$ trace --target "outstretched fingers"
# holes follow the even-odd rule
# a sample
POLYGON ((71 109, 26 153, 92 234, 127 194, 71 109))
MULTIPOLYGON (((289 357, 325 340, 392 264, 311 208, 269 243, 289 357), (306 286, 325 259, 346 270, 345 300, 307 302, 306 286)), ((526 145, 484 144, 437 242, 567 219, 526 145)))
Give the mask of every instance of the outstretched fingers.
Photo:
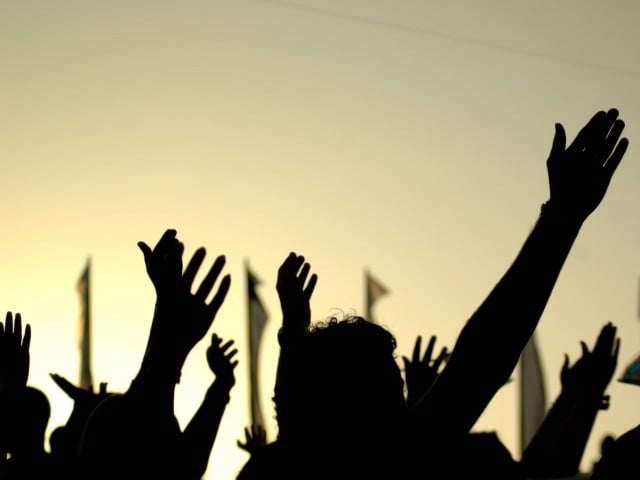
POLYGON ((22 341, 22 349, 28 352, 30 347, 31 335, 31 329, 30 324, 26 324, 24 334, 22 341))
POLYGON ((601 150, 599 153, 604 159, 608 159, 621 138, 622 133, 625 127, 625 122, 621 119, 616 119, 613 123, 610 128, 606 133, 606 136, 603 141, 601 150))
POLYGON ((318 278, 316 273, 312 274, 307 285, 304 289, 304 294, 308 301, 310 299, 316 286, 318 278))
POLYGON ((416 339, 414 346, 414 348, 412 354, 412 363, 416 364, 419 363, 420 359, 422 337, 420 334, 416 339))
POLYGON ((568 150, 577 151, 581 151, 593 146, 599 135, 598 134, 603 128, 608 117, 612 116, 614 113, 617 118, 617 111, 613 112, 610 109, 609 113, 602 110, 595 113, 592 117, 576 136, 573 142, 569 145, 568 150))
POLYGON ((610 369, 609 376, 609 380, 614 372, 617 366, 621 340, 618 336, 615 340, 609 359, 610 369))
POLYGON ((629 143, 628 138, 622 138, 617 144, 614 151, 608 158, 604 166, 605 171, 609 180, 612 177, 614 173, 621 161, 628 147, 629 143))
POLYGON ((8 335, 12 335, 13 333, 13 316, 12 312, 7 312, 5 322, 4 332, 8 335))
POLYGON ((449 353, 447 347, 443 347, 438 357, 434 360, 433 365, 433 367, 437 372, 440 367, 440 365, 448 359, 449 353))
POLYGON ((310 271, 310 264, 306 261, 302 266, 302 267, 297 277, 298 282, 301 289, 303 288, 306 282, 307 277, 310 271))
POLYGON ((430 339, 424 354, 422 362, 428 365, 428 364, 431 360, 432 354, 433 354, 433 350, 435 345, 436 337, 435 335, 432 335, 430 339))
POLYGON ((231 276, 227 273, 222 279, 218 290, 211 301, 208 306, 209 310, 212 316, 217 312, 224 301, 228 292, 230 288, 231 280, 231 276))
POLYGON ((226 260, 225 255, 221 255, 217 257, 209 271, 205 277, 196 291, 195 296, 199 299, 203 301, 208 297, 213 287, 225 264, 226 260))
POLYGON ((22 339, 22 325, 21 314, 16 312, 13 334, 15 341, 17 345, 21 345, 22 339))
POLYGON ((203 262, 206 255, 206 250, 204 247, 200 247, 195 251, 186 267, 182 277, 183 282, 186 289, 190 291, 194 280, 197 273, 199 269, 203 262))
POLYGON ((295 277, 300 268, 304 262, 304 256, 299 256, 294 252, 290 252, 282 264, 278 271, 278 277, 283 279, 287 278, 295 277))

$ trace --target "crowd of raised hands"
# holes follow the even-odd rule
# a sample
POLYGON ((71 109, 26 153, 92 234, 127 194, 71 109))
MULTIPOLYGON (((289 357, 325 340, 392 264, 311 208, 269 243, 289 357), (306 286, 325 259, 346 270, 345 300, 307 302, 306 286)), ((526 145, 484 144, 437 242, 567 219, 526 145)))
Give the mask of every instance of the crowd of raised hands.
MULTIPOLYGON (((423 353, 422 332, 418 332, 412 355, 397 358, 395 336, 386 328, 357 315, 312 322, 311 299, 318 280, 305 256, 291 251, 277 271, 276 287, 282 311, 282 326, 278 332, 279 354, 272 400, 278 427, 276 438, 268 439, 263 425, 248 425, 237 445, 249 455, 238 472, 237 479, 483 478, 512 479, 573 477, 579 474, 584 450, 598 412, 609 407, 607 389, 616 368, 620 342, 615 325, 606 323, 591 349, 582 341, 582 356, 571 364, 568 357, 560 370, 561 391, 521 457, 516 460, 493 432, 472 432, 472 428, 500 387, 508 382, 522 352, 534 332, 581 226, 604 198, 611 179, 628 146, 617 109, 596 112, 567 147, 565 129, 558 123, 547 163, 550 193, 534 226, 511 265, 466 322, 452 348, 436 346, 436 335, 431 335, 423 353), (483 363, 483 375, 469 375, 480 357, 483 363)), ((184 246, 173 229, 166 230, 154 247, 138 242, 157 300, 139 370, 125 392, 109 392, 104 382, 97 391, 77 387, 57 373, 50 376, 74 403, 68 422, 54 430, 45 449, 50 407, 45 394, 28 382, 31 330, 18 313, 8 312, 0 330, 0 479, 202 479, 208 467, 214 479, 216 464, 208 466, 212 448, 217 439, 219 426, 234 387, 237 350, 233 342, 209 331, 231 286, 231 276, 223 273, 226 257, 217 256, 199 283, 194 280, 205 261, 206 249, 199 248, 184 265, 184 246), (174 413, 174 396, 185 361, 195 345, 207 338, 206 360, 214 378, 199 407, 183 430, 174 413)), ((640 427, 629 426, 631 430, 610 442, 592 471, 583 475, 595 479, 639 478, 640 469, 634 455, 640 448, 640 427)))

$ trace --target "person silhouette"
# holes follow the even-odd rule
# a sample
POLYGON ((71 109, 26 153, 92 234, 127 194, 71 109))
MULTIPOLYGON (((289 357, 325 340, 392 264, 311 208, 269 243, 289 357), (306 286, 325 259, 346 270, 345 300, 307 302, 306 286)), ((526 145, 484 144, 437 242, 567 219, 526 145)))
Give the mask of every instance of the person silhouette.
POLYGON ((392 474, 397 467, 397 442, 403 431, 407 413, 403 379, 395 358, 396 340, 390 331, 359 316, 331 317, 325 321, 311 324, 309 302, 317 280, 316 274, 309 277, 310 266, 301 255, 291 252, 279 269, 277 287, 283 314, 283 324, 278 336, 281 347, 274 396, 278 425, 278 439, 251 456, 237 478, 353 478, 392 474), (322 450, 322 463, 313 458, 322 450))
POLYGON ((140 368, 127 390, 122 394, 111 395, 98 405, 87 421, 80 448, 80 462, 83 473, 97 479, 182 478, 200 478, 204 472, 211 445, 217 431, 217 422, 227 402, 229 390, 233 385, 232 376, 234 351, 226 351, 232 344, 221 345, 215 336, 208 356, 215 356, 214 363, 227 360, 230 364, 220 377, 228 376, 213 385, 224 386, 222 395, 208 391, 202 409, 195 413, 196 423, 190 425, 182 432, 174 413, 174 395, 183 365, 190 351, 207 333, 229 290, 231 279, 229 275, 224 275, 210 301, 208 298, 220 276, 226 260, 223 255, 218 256, 200 284, 192 291, 194 279, 205 258, 206 250, 202 247, 197 249, 184 269, 182 264, 183 244, 178 240, 174 229, 167 229, 153 249, 143 242, 137 243, 144 256, 147 272, 156 292, 156 305, 145 351, 140 368), (214 419, 213 423, 195 426, 198 420, 214 419), (202 434, 202 428, 211 430, 209 434, 202 434))
POLYGON ((411 448, 416 470, 423 466, 427 453, 433 475, 443 475, 455 468, 458 457, 454 454, 461 449, 466 436, 499 388, 507 382, 541 317, 562 268, 582 225, 603 200, 612 178, 628 147, 628 140, 621 137, 625 126, 616 108, 596 112, 567 147, 564 127, 557 122, 551 150, 546 163, 550 190, 549 199, 542 204, 539 217, 513 262, 461 330, 447 363, 427 393, 411 411, 411 448))
POLYGON ((585 448, 598 412, 609 408, 609 397, 604 393, 615 372, 620 345, 620 339, 616 336, 617 328, 610 322, 603 326, 591 352, 585 342, 581 341, 582 357, 569 367, 569 358, 566 354, 561 373, 561 392, 547 413, 542 423, 524 451, 520 462, 528 477, 535 478, 570 477, 578 474, 585 448))
POLYGON ((364 326, 366 321, 330 321, 326 327, 310 328, 309 299, 315 285, 314 276, 306 283, 310 267, 301 257, 292 252, 280 269, 277 286, 283 312, 283 326, 279 333, 280 353, 274 397, 279 429, 279 439, 265 451, 263 469, 255 462, 240 474, 251 472, 254 478, 270 478, 266 468, 276 465, 274 474, 282 478, 302 473, 291 466, 308 465, 303 474, 342 476, 385 473, 401 479, 427 467, 435 478, 456 472, 471 429, 499 388, 507 382, 540 319, 564 263, 583 224, 604 198, 612 178, 628 147, 628 140, 621 137, 625 125, 616 108, 595 113, 567 147, 564 127, 558 122, 547 163, 550 197, 542 205, 539 218, 512 264, 464 326, 444 367, 428 390, 410 410, 397 401, 402 382, 399 368, 390 366, 395 346, 393 336, 385 342, 375 344, 375 338, 384 334, 364 326), (313 455, 321 445, 323 453, 321 467, 313 455), (469 374, 481 366, 481 373, 469 374), (379 378, 368 375, 375 370, 379 378), (408 410, 408 422, 403 416, 408 410))
POLYGON ((6 312, 5 323, 0 322, 0 478, 35 479, 53 475, 53 464, 50 456, 45 449, 45 433, 51 412, 49 400, 42 391, 28 384, 30 365, 30 353, 31 327, 27 323, 23 335, 21 313, 6 312))

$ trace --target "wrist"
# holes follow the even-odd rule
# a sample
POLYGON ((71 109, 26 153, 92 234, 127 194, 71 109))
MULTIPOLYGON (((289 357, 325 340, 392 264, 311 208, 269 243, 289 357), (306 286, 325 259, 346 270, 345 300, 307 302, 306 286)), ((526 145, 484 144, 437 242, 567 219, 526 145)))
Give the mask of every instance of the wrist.
POLYGON ((280 347, 288 347, 295 346, 303 337, 305 333, 304 331, 291 331, 284 328, 278 329, 277 337, 280 347))
POLYGON ((216 378, 207 391, 207 396, 217 398, 227 403, 230 401, 230 392, 233 386, 233 383, 229 383, 224 381, 216 378))
POLYGON ((584 219, 558 206, 549 200, 541 204, 538 222, 546 230, 555 232, 563 236, 567 236, 571 238, 575 238, 583 224, 584 219))
POLYGON ((148 378, 170 380, 176 384, 180 382, 182 365, 184 365, 185 358, 181 355, 168 348, 159 348, 157 344, 148 349, 143 358, 139 373, 148 378))
POLYGON ((543 218, 558 224, 580 227, 587 216, 582 215, 576 210, 557 204, 559 203, 548 200, 541 204, 540 209, 540 218, 543 218))

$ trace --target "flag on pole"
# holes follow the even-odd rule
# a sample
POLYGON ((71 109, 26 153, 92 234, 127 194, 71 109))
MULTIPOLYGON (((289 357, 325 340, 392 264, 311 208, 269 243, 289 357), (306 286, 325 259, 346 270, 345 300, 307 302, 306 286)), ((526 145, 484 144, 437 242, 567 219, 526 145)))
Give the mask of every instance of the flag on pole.
MULTIPOLYGON (((622 376, 618 381, 624 383, 640 386, 640 355, 638 355, 625 369, 622 376)), ((640 289, 638 292, 638 318, 640 318, 640 289)))
POLYGON ((372 309, 375 302, 381 297, 389 293, 388 289, 372 276, 369 271, 365 268, 365 288, 366 294, 365 305, 366 319, 372 323, 376 323, 374 319, 372 309))
POLYGON ((91 323, 90 315, 91 311, 90 298, 90 275, 91 265, 90 258, 88 258, 84 269, 81 274, 76 286, 80 299, 80 312, 78 326, 78 333, 80 356, 80 367, 79 384, 80 388, 87 389, 92 385, 91 352, 91 323))
POLYGON ((521 452, 523 452, 535 434, 545 417, 546 413, 546 394, 543 371, 540 357, 537 346, 535 332, 534 332, 522 353, 520 359, 520 398, 521 436, 520 440, 521 444, 521 452))
POLYGON ((261 283, 258 279, 251 271, 246 261, 245 266, 247 279, 248 297, 248 317, 249 349, 250 361, 249 363, 251 424, 264 426, 260 397, 258 365, 260 343, 265 325, 267 321, 267 313, 256 291, 256 287, 261 283))
POLYGON ((619 382, 635 385, 640 385, 640 355, 638 355, 624 370, 622 377, 619 380, 619 382))

